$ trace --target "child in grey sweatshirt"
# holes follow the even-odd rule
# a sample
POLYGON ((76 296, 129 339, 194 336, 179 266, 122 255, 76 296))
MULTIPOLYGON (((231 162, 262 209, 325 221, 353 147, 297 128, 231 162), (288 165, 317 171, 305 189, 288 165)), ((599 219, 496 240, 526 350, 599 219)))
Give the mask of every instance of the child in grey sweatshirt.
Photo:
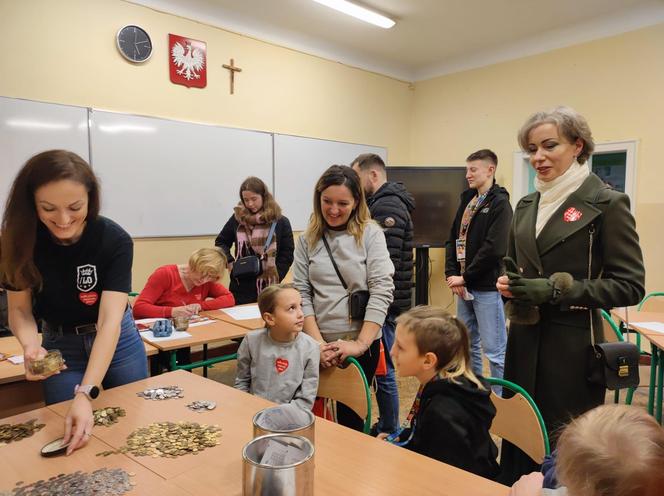
POLYGON ((238 350, 238 361, 235 388, 254 394, 277 403, 292 403, 304 409, 312 409, 318 388, 320 351, 318 343, 311 337, 301 332, 304 320, 299 292, 290 284, 278 284, 266 288, 258 298, 259 309, 267 327, 246 334, 238 350))

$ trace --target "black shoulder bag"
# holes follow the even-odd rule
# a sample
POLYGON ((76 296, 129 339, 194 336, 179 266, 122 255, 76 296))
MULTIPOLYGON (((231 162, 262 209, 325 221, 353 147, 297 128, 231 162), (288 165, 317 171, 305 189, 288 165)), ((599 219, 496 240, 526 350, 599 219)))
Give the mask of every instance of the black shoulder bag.
POLYGON ((262 261, 272 240, 276 227, 276 220, 271 225, 269 233, 264 247, 262 256, 255 255, 251 255, 239 258, 234 262, 231 273, 231 277, 236 279, 255 278, 261 275, 263 270, 262 265, 262 261))
MULTIPOLYGON (((640 351, 635 344, 623 341, 608 343, 595 344, 593 313, 590 309, 590 322, 591 344, 588 350, 587 373, 587 379, 590 383, 602 385, 611 390, 639 387, 639 359, 640 351)), ((593 223, 589 227, 589 234, 588 279, 592 279, 592 250, 595 227, 593 223)), ((596 204, 599 196, 601 189, 594 200, 596 204)))
POLYGON ((367 305, 369 300, 370 294, 368 290, 359 290, 351 292, 342 276, 334 259, 331 250, 324 234, 323 234, 322 239, 328 254, 331 260, 336 273, 344 288, 348 294, 349 320, 364 320, 367 305))

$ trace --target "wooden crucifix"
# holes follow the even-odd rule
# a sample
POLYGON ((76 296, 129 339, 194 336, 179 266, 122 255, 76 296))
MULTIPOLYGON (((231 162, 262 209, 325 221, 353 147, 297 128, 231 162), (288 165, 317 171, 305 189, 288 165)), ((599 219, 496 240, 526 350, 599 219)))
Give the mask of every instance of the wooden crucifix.
POLYGON ((229 70, 230 74, 230 95, 234 94, 234 78, 235 72, 240 72, 243 70, 240 68, 235 66, 234 64, 234 60, 232 57, 230 60, 230 65, 228 64, 223 64, 223 68, 229 70))

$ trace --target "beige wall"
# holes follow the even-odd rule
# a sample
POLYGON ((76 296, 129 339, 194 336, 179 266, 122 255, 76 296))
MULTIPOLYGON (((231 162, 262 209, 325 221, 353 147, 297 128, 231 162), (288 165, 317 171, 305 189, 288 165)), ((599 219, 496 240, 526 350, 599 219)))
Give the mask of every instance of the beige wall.
MULTIPOLYGON (((412 91, 407 83, 262 42, 213 27, 118 0, 0 0, 0 30, 5 40, 15 40, 11 53, 11 65, 4 64, 0 78, 0 95, 177 119, 382 146, 387 146, 390 160, 403 163, 409 160, 409 117, 412 104, 412 91), (172 84, 169 80, 166 58, 168 32, 206 41, 209 59, 207 88, 200 90, 172 84), (135 66, 125 61, 115 48, 115 32, 125 24, 139 24, 150 33, 154 45, 153 58, 143 65, 135 66), (243 71, 236 78, 235 96, 229 95, 229 75, 222 67, 232 56, 243 71)), ((135 240, 134 289, 140 289, 153 269, 161 264, 185 261, 191 251, 202 244, 209 245, 214 238, 135 240)), ((231 212, 219 212, 220 230, 231 212)), ((302 198, 309 209, 310 196, 308 191, 302 198)))
MULTIPOLYGON (((460 164, 470 152, 486 147, 494 149, 499 157, 497 180, 510 189, 512 181, 512 155, 518 149, 516 134, 519 127, 531 112, 561 104, 571 105, 587 117, 597 142, 638 139, 637 164, 636 218, 647 269, 647 286, 649 290, 664 290, 664 263, 658 249, 662 226, 662 213, 664 198, 659 180, 661 169, 659 154, 664 131, 664 23, 653 27, 602 40, 483 68, 437 78, 416 84, 411 129, 411 164, 460 164)), ((442 250, 433 250, 433 301, 449 303, 449 294, 440 284, 444 263, 442 250)))
MULTIPOLYGON (((0 30, 6 40, 22 40, 12 51, 11 66, 4 65, 0 79, 0 95, 91 107, 125 112, 384 146, 388 147, 390 163, 433 164, 460 164, 472 150, 491 146, 501 157, 497 180, 509 188, 512 180, 512 153, 517 150, 515 132, 530 112, 561 103, 574 106, 588 118, 597 142, 638 138, 636 215, 648 270, 648 289, 664 289, 664 266, 656 251, 663 199, 657 179, 659 171, 656 153, 663 129, 660 116, 664 114, 664 25, 548 53, 416 83, 413 90, 409 84, 280 47, 119 0, 0 0, 0 30), (170 84, 165 58, 168 32, 207 41, 210 64, 207 89, 201 90, 170 84), (114 46, 114 34, 120 26, 132 23, 144 26, 152 36, 155 54, 147 64, 135 66, 124 61, 114 46), (232 57, 243 70, 236 80, 236 95, 228 95, 228 73, 220 67, 232 57)), ((136 240, 133 288, 140 289, 150 272, 160 264, 185 261, 194 248, 212 243, 213 237, 136 240)), ((433 250, 432 302, 447 305, 451 298, 442 284, 443 250, 433 250)), ((231 212, 219 212, 220 228, 231 212)))

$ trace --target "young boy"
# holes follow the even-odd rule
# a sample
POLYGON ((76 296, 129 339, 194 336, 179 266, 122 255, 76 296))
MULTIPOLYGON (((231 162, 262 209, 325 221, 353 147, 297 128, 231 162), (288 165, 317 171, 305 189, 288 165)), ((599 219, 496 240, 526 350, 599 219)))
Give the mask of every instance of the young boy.
POLYGON ((416 377, 421 384, 407 420, 410 425, 395 436, 379 435, 419 453, 487 478, 494 478, 498 475, 497 449, 490 436, 489 429, 496 411, 490 399, 490 388, 473 373, 470 362, 468 332, 463 324, 440 308, 429 306, 419 306, 397 317, 396 340, 391 352, 398 374, 405 377, 416 377))
POLYGON ((301 295, 291 284, 278 284, 267 287, 258 297, 258 306, 267 328, 252 331, 246 335, 238 350, 238 359, 235 388, 257 395, 277 403, 292 403, 304 409, 312 409, 318 388, 320 352, 318 343, 314 339, 302 332, 304 317, 301 306, 301 295))

